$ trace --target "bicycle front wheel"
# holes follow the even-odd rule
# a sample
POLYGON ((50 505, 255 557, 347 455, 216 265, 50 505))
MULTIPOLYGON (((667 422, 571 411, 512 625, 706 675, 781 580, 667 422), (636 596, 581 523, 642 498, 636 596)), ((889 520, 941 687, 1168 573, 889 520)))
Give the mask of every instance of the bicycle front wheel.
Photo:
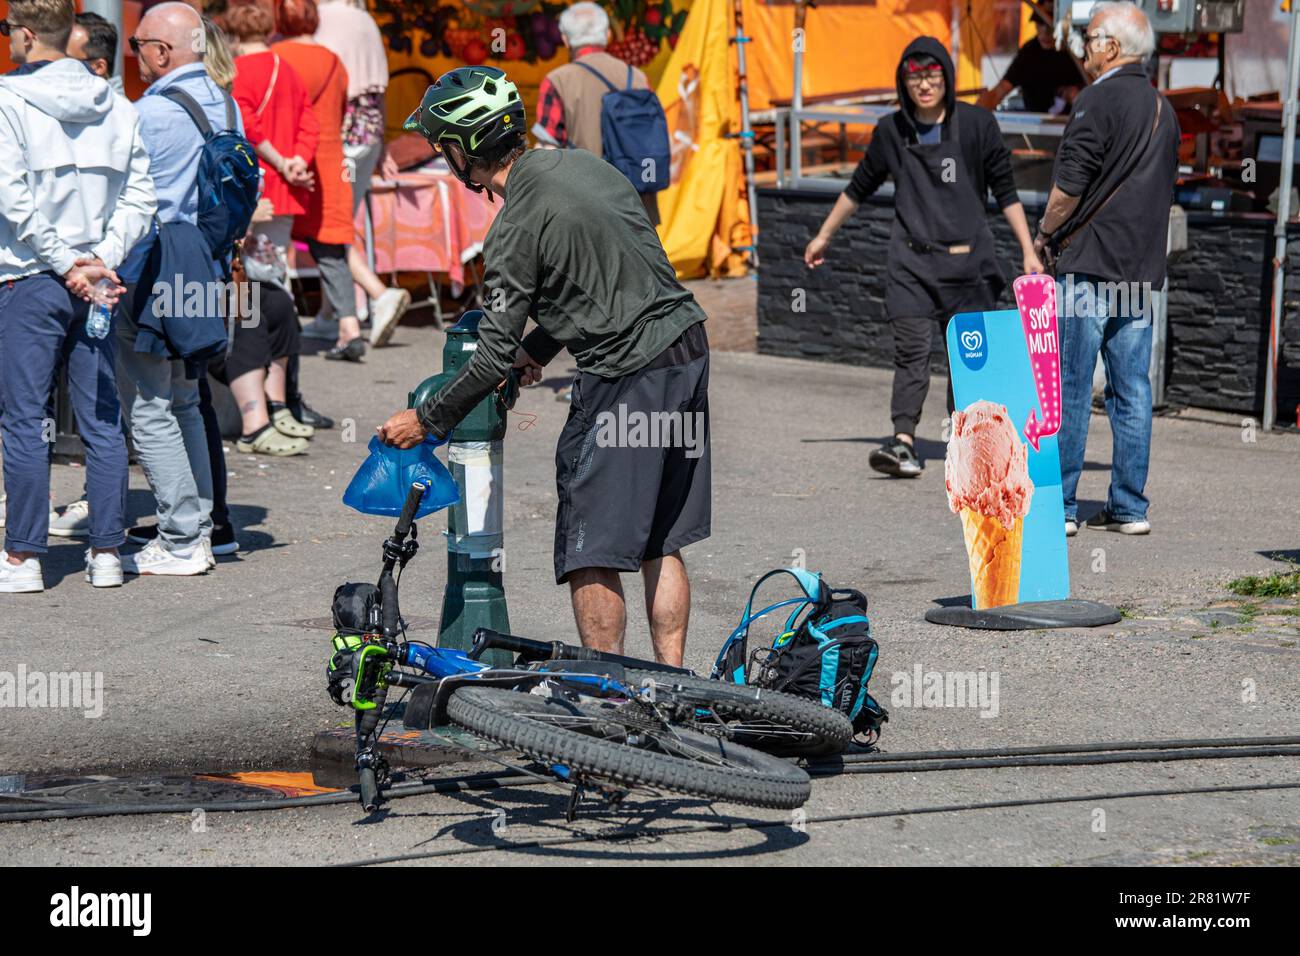
POLYGON ((636 701, 569 700, 493 688, 461 687, 448 700, 448 717, 456 724, 480 736, 549 764, 560 764, 580 774, 589 774, 626 787, 648 786, 684 794, 773 809, 791 809, 802 805, 810 796, 811 784, 806 772, 791 763, 721 738, 662 723, 648 706, 636 701))

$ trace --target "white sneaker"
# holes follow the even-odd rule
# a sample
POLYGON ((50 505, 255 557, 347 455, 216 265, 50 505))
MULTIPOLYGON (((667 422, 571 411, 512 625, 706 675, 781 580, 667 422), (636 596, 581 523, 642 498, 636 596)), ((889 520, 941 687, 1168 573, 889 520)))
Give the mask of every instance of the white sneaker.
POLYGON ((207 570, 213 570, 217 568, 217 563, 210 537, 204 537, 202 540, 204 555, 207 567, 207 570))
POLYGON ((328 319, 317 316, 301 328, 300 335, 306 338, 335 342, 338 337, 338 321, 334 319, 328 319))
POLYGON ((1079 527, 1077 521, 1070 520, 1066 520, 1064 524, 1065 536, 1070 537, 1077 535, 1079 527))
POLYGON ((127 574, 181 576, 204 575, 209 570, 207 554, 200 543, 187 552, 171 551, 164 547, 156 538, 137 553, 121 557, 122 570, 127 574))
POLYGON ((85 551, 86 565, 85 580, 96 588, 105 588, 122 586, 124 579, 122 563, 118 555, 108 552, 102 552, 95 556, 92 549, 85 551))
POLYGON ((381 347, 389 341, 401 318, 409 308, 411 303, 411 295, 407 290, 400 288, 388 288, 373 304, 373 318, 369 342, 374 347, 381 347))
POLYGON ((84 499, 69 504, 61 515, 52 518, 49 527, 49 534, 58 537, 89 537, 89 515, 88 502, 84 499))
POLYGON ((9 557, 6 551, 0 550, 0 593, 32 593, 44 591, 44 586, 40 561, 36 558, 25 559, 19 566, 9 562, 9 557))

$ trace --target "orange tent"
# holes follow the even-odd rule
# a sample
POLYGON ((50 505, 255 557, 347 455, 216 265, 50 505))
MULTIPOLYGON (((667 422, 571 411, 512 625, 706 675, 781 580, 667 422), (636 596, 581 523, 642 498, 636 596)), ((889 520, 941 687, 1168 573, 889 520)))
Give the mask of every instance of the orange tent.
MULTIPOLYGON (((668 115, 674 153, 673 185, 661 195, 661 238, 680 277, 742 274, 746 257, 736 250, 750 241, 739 132, 741 127, 737 57, 730 39, 736 35, 736 0, 695 0, 689 19, 656 89, 668 115)), ((739 0, 744 31, 752 40, 745 46, 750 108, 759 111, 792 96, 795 41, 804 44, 803 91, 805 97, 875 88, 893 89, 896 63, 906 45, 917 36, 930 34, 952 49, 954 8, 960 13, 957 41, 957 87, 979 88, 982 61, 998 15, 993 0, 979 0, 968 5, 957 0, 877 0, 873 3, 822 1, 807 13, 804 36, 794 37, 795 4, 768 0, 739 0)))

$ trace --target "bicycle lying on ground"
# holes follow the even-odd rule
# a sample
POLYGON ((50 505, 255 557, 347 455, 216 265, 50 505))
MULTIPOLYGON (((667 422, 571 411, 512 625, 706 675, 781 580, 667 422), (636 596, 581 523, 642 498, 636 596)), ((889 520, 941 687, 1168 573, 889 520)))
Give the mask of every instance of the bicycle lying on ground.
POLYGON ((410 729, 428 729, 451 724, 538 762, 550 778, 573 787, 569 804, 570 819, 584 791, 595 791, 614 804, 637 786, 767 808, 788 809, 802 805, 811 793, 808 774, 781 755, 813 755, 841 751, 854 733, 846 716, 812 701, 772 691, 700 678, 687 670, 557 642, 542 642, 479 628, 469 653, 407 639, 397 597, 400 572, 418 551, 415 516, 424 488, 414 484, 392 536, 383 543, 383 566, 375 592, 378 613, 354 633, 338 633, 327 672, 332 698, 355 709, 356 764, 363 808, 376 810, 390 770, 377 745, 389 688, 409 689, 403 722, 410 729), (517 654, 513 668, 491 668, 479 659, 492 647, 517 654))

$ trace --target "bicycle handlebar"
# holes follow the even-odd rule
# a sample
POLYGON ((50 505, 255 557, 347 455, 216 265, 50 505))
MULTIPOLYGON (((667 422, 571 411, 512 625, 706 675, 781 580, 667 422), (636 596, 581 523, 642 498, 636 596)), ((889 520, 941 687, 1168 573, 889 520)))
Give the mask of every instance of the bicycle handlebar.
MULTIPOLYGON (((402 556, 405 540, 411 532, 419 506, 427 489, 426 485, 415 481, 410 488, 392 537, 385 547, 385 560, 379 583, 382 627, 385 640, 396 640, 400 631, 400 616, 397 585, 392 572, 400 556, 403 566, 411 555, 402 556)), ((413 555, 415 544, 413 540, 410 548, 413 555)))
POLYGON ((415 482, 411 485, 400 516, 394 532, 394 537, 399 544, 404 540, 409 533, 416 516, 418 509, 423 497, 427 490, 427 486, 419 482, 415 482))

